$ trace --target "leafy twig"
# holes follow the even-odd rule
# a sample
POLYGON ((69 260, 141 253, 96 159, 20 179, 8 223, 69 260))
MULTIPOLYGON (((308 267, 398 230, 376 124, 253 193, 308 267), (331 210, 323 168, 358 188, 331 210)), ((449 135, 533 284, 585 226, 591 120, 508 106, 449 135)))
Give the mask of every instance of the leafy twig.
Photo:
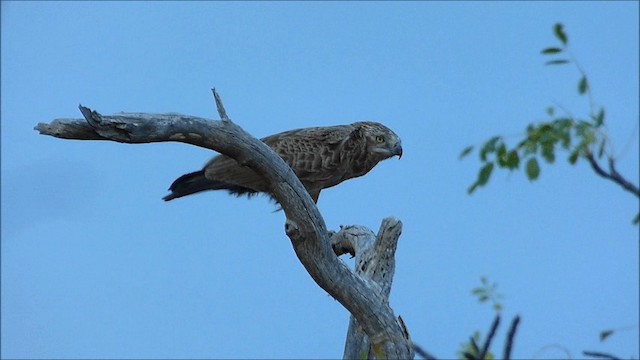
MULTIPOLYGON (((541 51, 542 56, 561 56, 545 62, 545 65, 553 65, 574 64, 580 75, 577 87, 578 95, 586 95, 589 103, 589 119, 580 119, 575 117, 567 110, 557 106, 565 111, 566 116, 554 116, 554 107, 546 108, 551 120, 537 124, 531 124, 527 127, 525 136, 516 146, 508 147, 503 136, 493 136, 478 149, 481 164, 476 180, 467 190, 469 195, 487 184, 495 167, 512 171, 517 170, 523 163, 526 176, 532 182, 540 177, 540 158, 550 164, 555 162, 557 148, 569 152, 568 162, 573 165, 580 159, 585 159, 599 176, 612 181, 640 198, 638 187, 627 180, 616 171, 613 146, 605 131, 605 109, 596 107, 587 74, 569 48, 568 39, 562 24, 558 23, 553 26, 553 34, 560 41, 560 45, 548 47, 541 51), (597 159, 601 159, 607 153, 609 172, 605 171, 599 164, 597 159)), ((460 158, 466 157, 474 150, 474 146, 468 146, 460 153, 460 158)), ((640 212, 633 220, 634 225, 640 223, 640 212)))
POLYGON ((503 295, 497 292, 497 283, 490 284, 488 278, 482 275, 481 280, 482 286, 472 289, 472 294, 478 296, 478 301, 482 303, 486 302, 490 300, 492 304, 493 309, 497 312, 501 311, 503 307, 499 300, 503 298, 503 295))

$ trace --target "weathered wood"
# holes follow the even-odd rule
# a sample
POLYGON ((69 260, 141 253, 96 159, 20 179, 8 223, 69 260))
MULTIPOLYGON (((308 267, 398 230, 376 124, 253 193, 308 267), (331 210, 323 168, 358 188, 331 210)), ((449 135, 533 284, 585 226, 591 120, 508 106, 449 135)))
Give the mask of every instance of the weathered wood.
MULTIPOLYGON (((385 218, 382 222, 377 236, 368 228, 361 226, 350 226, 341 228, 339 232, 332 236, 332 244, 334 249, 343 249, 350 253, 355 253, 355 271, 357 275, 370 282, 376 293, 380 302, 387 305, 395 270, 395 253, 398 240, 402 230, 402 224, 400 220, 393 218, 385 218)), ((363 327, 359 325, 357 318, 351 315, 345 344, 344 359, 380 357, 375 347, 371 343, 363 327)), ((410 342, 409 335, 400 317, 398 323, 402 329, 406 340, 410 342)))
POLYGON ((227 118, 221 100, 214 90, 214 95, 222 121, 218 121, 178 114, 121 113, 109 116, 105 116, 80 105, 84 119, 58 119, 49 124, 39 124, 34 128, 42 134, 65 139, 94 140, 108 140, 125 143, 145 143, 167 141, 182 142, 214 150, 236 159, 240 163, 250 167, 269 181, 272 193, 286 214, 285 230, 291 241, 297 256, 315 282, 337 300, 351 313, 370 340, 376 356, 380 358, 411 358, 413 354, 408 340, 405 336, 403 327, 397 322, 388 302, 383 300, 384 287, 367 280, 353 272, 336 256, 330 242, 330 236, 323 219, 311 197, 289 166, 266 145, 246 132, 227 118))

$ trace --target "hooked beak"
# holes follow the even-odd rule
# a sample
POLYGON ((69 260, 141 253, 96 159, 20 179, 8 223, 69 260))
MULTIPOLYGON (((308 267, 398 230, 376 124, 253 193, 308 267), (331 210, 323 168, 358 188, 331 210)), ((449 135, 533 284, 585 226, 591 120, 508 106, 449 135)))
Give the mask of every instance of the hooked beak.
POLYGON ((394 145, 394 146, 391 150, 391 151, 393 155, 397 155, 399 159, 402 157, 403 151, 401 144, 399 142, 394 145))

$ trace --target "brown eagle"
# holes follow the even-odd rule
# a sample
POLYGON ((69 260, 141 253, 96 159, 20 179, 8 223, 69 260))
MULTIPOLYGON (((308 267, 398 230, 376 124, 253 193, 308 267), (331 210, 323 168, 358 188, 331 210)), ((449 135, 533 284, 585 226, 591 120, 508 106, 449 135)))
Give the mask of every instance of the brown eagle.
MULTIPOLYGON (((396 155, 400 158, 402 154, 401 139, 391 130, 378 122, 358 122, 348 125, 308 128, 286 131, 260 139, 278 154, 292 169, 310 194, 313 200, 317 202, 321 190, 334 186, 346 180, 364 175, 381 161, 396 155)), ((269 194, 270 188, 264 179, 250 168, 239 164, 234 159, 224 155, 218 155, 209 161, 202 170, 183 175, 174 181, 168 189, 172 192, 163 198, 166 201, 207 190, 227 190, 231 193, 239 195, 252 195, 260 192, 269 194)))

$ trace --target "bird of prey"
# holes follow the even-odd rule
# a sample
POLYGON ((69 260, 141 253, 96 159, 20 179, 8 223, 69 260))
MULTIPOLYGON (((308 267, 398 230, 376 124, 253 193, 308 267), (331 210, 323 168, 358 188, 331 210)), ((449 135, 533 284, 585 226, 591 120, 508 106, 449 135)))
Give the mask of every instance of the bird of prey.
MULTIPOLYGON (((381 161, 397 155, 400 159, 402 153, 401 140, 394 132, 382 124, 375 122, 357 122, 352 124, 326 127, 315 127, 286 131, 261 139, 289 165, 310 194, 314 202, 317 202, 321 190, 334 186, 346 180, 364 175, 381 161)), ((249 167, 241 165, 232 158, 224 155, 218 155, 209 161, 202 170, 186 174, 175 180, 168 189, 172 192, 163 198, 166 201, 207 190, 226 190, 235 195, 252 195, 258 193, 270 194, 270 189, 266 181, 249 167)))

